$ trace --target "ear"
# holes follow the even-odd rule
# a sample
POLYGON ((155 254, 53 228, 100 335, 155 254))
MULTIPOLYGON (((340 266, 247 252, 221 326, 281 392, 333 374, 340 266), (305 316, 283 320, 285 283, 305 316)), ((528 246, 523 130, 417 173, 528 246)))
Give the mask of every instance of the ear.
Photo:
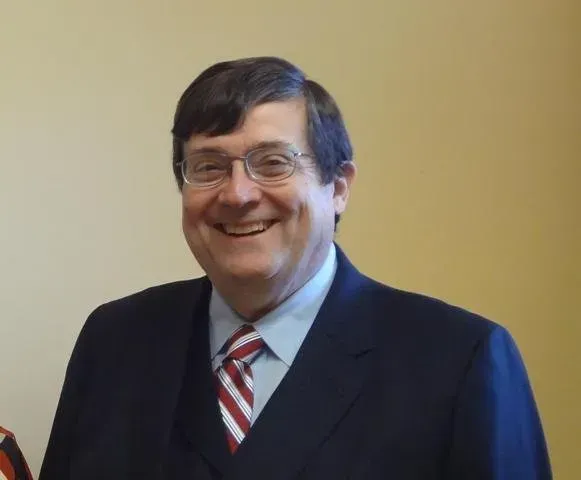
POLYGON ((335 214, 341 215, 345 211, 352 183, 355 179, 357 170, 355 164, 352 162, 345 162, 341 168, 341 174, 336 176, 334 183, 334 204, 335 214))

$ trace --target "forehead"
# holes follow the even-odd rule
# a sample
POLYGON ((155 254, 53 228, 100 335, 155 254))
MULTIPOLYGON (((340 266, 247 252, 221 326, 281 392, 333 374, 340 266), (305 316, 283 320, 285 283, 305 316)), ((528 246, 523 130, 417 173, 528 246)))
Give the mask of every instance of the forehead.
POLYGON ((199 148, 214 148, 226 151, 233 154, 242 154, 251 149, 260 142, 276 141, 291 144, 304 152, 308 147, 306 103, 303 97, 284 101, 267 103, 256 106, 249 110, 241 126, 236 130, 228 134, 210 137, 204 134, 195 134, 185 143, 185 153, 199 148))

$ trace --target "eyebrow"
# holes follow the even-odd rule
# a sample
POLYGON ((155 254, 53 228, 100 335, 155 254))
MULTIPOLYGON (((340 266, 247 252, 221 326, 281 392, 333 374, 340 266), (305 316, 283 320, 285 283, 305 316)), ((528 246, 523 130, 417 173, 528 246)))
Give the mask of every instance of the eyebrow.
MULTIPOLYGON (((247 154, 254 150, 262 148, 277 147, 282 147, 294 149, 298 150, 294 145, 286 141, 280 140, 270 140, 268 141, 262 141, 252 144, 251 147, 244 153, 247 154)), ((213 147, 209 146, 207 147, 203 147, 191 150, 187 155, 202 153, 219 153, 229 155, 231 154, 221 147, 213 147)))

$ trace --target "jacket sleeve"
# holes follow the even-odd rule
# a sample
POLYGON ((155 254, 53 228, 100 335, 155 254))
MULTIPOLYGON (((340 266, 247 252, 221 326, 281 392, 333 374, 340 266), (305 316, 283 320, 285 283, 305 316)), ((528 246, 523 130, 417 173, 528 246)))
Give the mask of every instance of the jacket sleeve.
POLYGON ((479 345, 459 391, 454 416, 454 431, 449 465, 449 479, 494 480, 548 480, 552 478, 547 448, 539 416, 525 367, 514 341, 506 330, 497 325, 479 345))
POLYGON ((45 454, 39 476, 39 480, 66 480, 70 478, 69 466, 75 444, 75 433, 77 420, 81 411, 86 390, 92 375, 91 352, 96 339, 93 325, 97 319, 93 318, 97 312, 94 312, 88 319, 81 331, 76 342, 67 367, 65 377, 45 454))

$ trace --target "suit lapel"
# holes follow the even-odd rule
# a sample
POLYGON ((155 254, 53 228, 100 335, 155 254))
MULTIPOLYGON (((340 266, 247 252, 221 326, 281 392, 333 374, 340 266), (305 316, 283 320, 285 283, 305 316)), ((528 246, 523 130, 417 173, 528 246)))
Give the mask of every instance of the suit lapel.
POLYGON ((338 269, 331 289, 293 364, 234 456, 224 478, 231 480, 247 479, 250 471, 253 478, 274 478, 281 480, 294 477, 305 463, 309 455, 321 444, 358 396, 369 368, 370 355, 365 355, 373 348, 373 332, 370 317, 360 315, 365 309, 363 296, 358 294, 368 281, 353 268, 338 248, 338 269))
POLYGON ((225 468, 232 458, 228 448, 218 404, 215 383, 215 378, 212 371, 209 341, 209 324, 208 309, 211 287, 208 281, 205 298, 200 302, 194 314, 195 321, 191 337, 186 370, 183 377, 183 388, 181 393, 176 416, 176 428, 189 445, 191 449, 201 454, 216 470, 221 471, 225 468))
POLYGON ((129 381, 138 387, 131 390, 134 397, 127 408, 131 408, 130 423, 127 433, 132 436, 129 443, 131 472, 132 478, 155 479, 163 478, 162 470, 170 440, 171 430, 187 363, 189 340, 192 334, 192 314, 197 304, 204 298, 206 286, 204 280, 195 280, 171 286, 175 291, 153 291, 142 311, 138 312, 137 330, 134 335, 138 340, 128 343, 128 348, 136 349, 131 356, 136 363, 133 369, 136 377, 129 381))

